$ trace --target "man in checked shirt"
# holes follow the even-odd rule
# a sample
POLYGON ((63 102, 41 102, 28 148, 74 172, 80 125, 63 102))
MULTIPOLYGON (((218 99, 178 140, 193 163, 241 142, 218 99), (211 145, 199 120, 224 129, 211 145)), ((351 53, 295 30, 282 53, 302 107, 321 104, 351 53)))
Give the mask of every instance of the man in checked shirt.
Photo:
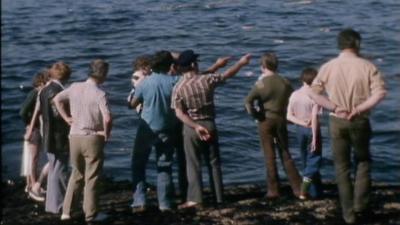
POLYGON ((172 99, 175 110, 177 116, 184 124, 183 132, 187 171, 188 185, 187 201, 178 207, 182 209, 186 208, 199 207, 202 202, 202 183, 200 157, 202 154, 210 170, 210 185, 218 204, 223 202, 223 190, 222 175, 221 171, 218 140, 215 123, 214 91, 216 87, 220 85, 227 79, 235 75, 241 68, 249 63, 250 58, 250 54, 244 55, 237 63, 221 74, 207 74, 203 75, 199 72, 197 61, 198 55, 191 50, 186 50, 181 53, 177 61, 178 71, 182 72, 183 78, 179 83, 179 87, 174 90, 174 99, 172 99))

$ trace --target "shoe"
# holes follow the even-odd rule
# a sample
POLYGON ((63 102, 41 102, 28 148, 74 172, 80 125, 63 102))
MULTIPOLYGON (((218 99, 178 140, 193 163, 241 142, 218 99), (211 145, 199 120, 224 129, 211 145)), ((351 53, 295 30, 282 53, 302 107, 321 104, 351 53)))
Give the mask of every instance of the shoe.
POLYGON ((298 197, 302 200, 308 199, 307 198, 308 193, 311 183, 312 183, 312 179, 305 177, 304 176, 303 181, 301 185, 301 188, 300 193, 298 197))
POLYGON ((36 201, 40 202, 44 202, 45 200, 44 194, 43 196, 41 193, 37 193, 32 190, 29 190, 28 194, 30 198, 31 198, 36 201))
POLYGON ((307 199, 307 194, 302 192, 301 192, 298 197, 300 200, 307 200, 308 198, 307 199))
POLYGON ((135 213, 133 214, 137 213, 141 213, 145 211, 146 211, 146 207, 144 206, 133 206, 132 209, 132 213, 135 213))
POLYGON ((62 214, 61 216, 61 220, 63 221, 70 220, 71 219, 70 215, 66 214, 62 214))
POLYGON ((178 209, 185 209, 196 208, 200 208, 201 206, 201 204, 196 202, 190 201, 188 201, 178 206, 178 209))
POLYGON ((159 210, 163 213, 173 212, 172 211, 172 209, 170 208, 159 208, 159 210))
POLYGON ((87 222, 94 223, 102 222, 106 221, 109 217, 109 215, 105 213, 100 213, 102 212, 98 213, 97 213, 95 217, 92 219, 87 221, 87 222))

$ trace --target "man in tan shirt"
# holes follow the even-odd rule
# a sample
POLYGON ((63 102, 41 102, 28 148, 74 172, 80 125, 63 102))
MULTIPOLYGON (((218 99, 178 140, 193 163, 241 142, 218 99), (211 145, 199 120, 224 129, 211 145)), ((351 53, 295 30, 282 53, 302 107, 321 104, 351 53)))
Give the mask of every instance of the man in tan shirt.
POLYGON ((370 161, 369 141, 371 137, 371 130, 368 117, 369 111, 383 99, 386 94, 386 91, 382 75, 378 70, 375 65, 359 56, 361 37, 359 33, 351 29, 345 29, 338 34, 338 46, 341 51, 338 57, 329 61, 322 66, 312 85, 312 90, 308 89, 309 96, 318 104, 331 111, 330 118, 330 131, 332 148, 340 200, 343 214, 343 218, 347 224, 354 224, 358 218, 367 208, 370 190, 370 161), (351 150, 353 147, 356 167, 354 190, 351 179, 351 150), (324 90, 328 96, 321 95, 324 90))

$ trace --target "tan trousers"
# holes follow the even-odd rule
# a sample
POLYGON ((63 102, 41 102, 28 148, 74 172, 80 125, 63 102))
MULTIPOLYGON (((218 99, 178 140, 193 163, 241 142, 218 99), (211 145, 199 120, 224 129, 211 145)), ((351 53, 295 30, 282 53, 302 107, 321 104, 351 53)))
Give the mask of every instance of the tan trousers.
POLYGON ((103 166, 104 156, 103 152, 104 144, 104 139, 102 136, 90 135, 86 136, 82 135, 71 135, 69 139, 70 141, 70 159, 72 167, 72 172, 69 181, 63 206, 63 214, 70 215, 71 209, 78 201, 80 196, 79 196, 82 191, 82 187, 84 186, 83 208, 85 215, 85 219, 88 221, 94 218, 98 211, 98 179, 103 166))

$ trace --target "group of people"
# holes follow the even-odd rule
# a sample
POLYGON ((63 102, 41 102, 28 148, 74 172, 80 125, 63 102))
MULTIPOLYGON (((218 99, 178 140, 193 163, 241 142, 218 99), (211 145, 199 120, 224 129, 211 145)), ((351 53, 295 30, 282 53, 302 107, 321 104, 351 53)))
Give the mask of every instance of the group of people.
MULTIPOLYGON (((338 34, 338 47, 341 51, 339 56, 323 65, 319 71, 312 68, 305 68, 300 76, 303 86, 294 92, 289 81, 278 73, 278 59, 275 53, 265 53, 260 57, 261 74, 245 99, 245 109, 257 121, 261 145, 264 152, 266 167, 267 199, 280 198, 279 181, 276 163, 276 154, 280 157, 294 195, 301 199, 320 197, 322 193, 320 169, 322 147, 319 117, 323 108, 331 112, 329 118, 332 149, 340 200, 344 221, 349 224, 356 223, 357 215, 367 210, 370 188, 370 166, 369 141, 371 137, 371 130, 368 118, 369 111, 384 98, 386 91, 382 75, 373 64, 359 55, 361 35, 352 29, 345 29, 338 34), (289 152, 287 125, 288 121, 295 124, 303 168, 301 177, 289 152), (351 154, 353 148, 356 167, 354 189, 351 177, 351 154)), ((158 50, 155 54, 137 57, 133 64, 132 89, 127 99, 128 106, 140 116, 132 154, 132 165, 133 201, 131 206, 134 213, 146 210, 146 168, 151 150, 155 150, 156 156, 158 205, 161 212, 170 211, 173 207, 175 193, 172 177, 172 166, 175 154, 177 158, 179 187, 182 204, 178 205, 178 209, 201 207, 203 202, 202 161, 206 164, 209 174, 210 186, 216 204, 223 204, 223 186, 218 136, 215 119, 214 91, 251 61, 251 54, 246 54, 224 72, 216 72, 230 61, 230 57, 219 58, 213 65, 204 71, 199 71, 198 56, 191 49, 178 53, 158 50)), ((31 107, 31 116, 25 119, 27 125, 26 142, 39 144, 32 134, 42 135, 42 145, 49 159, 46 198, 46 212, 61 213, 61 220, 70 220, 73 206, 84 186, 83 210, 87 221, 97 221, 105 219, 107 215, 98 211, 98 181, 104 160, 103 147, 110 136, 112 120, 105 91, 99 86, 105 81, 108 71, 108 63, 98 58, 90 64, 89 78, 83 82, 76 82, 65 89, 64 85, 70 76, 69 66, 62 62, 56 63, 47 70, 50 80, 42 84, 35 92, 36 107, 31 107), (68 153, 73 171, 67 184, 68 153)), ((41 194, 41 180, 34 175, 27 178, 27 191, 33 196, 41 194)), ((37 166, 31 166, 31 171, 36 170, 37 166)), ((32 164, 37 164, 37 160, 31 160, 32 164)))

